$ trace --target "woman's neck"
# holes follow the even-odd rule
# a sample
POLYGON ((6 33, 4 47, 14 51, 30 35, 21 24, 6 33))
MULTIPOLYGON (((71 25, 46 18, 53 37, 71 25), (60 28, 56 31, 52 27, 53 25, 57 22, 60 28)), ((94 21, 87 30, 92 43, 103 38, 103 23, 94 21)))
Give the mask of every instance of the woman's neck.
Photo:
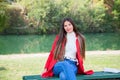
POLYGON ((68 33, 66 34, 68 35, 74 35, 76 33, 73 31, 68 33))

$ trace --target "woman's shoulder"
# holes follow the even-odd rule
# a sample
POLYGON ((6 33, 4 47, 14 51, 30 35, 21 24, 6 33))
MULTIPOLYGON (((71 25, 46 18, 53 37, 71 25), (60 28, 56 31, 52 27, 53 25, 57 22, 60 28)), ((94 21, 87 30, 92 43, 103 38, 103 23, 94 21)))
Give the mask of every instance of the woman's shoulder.
POLYGON ((55 40, 58 40, 59 36, 58 34, 55 36, 55 40))

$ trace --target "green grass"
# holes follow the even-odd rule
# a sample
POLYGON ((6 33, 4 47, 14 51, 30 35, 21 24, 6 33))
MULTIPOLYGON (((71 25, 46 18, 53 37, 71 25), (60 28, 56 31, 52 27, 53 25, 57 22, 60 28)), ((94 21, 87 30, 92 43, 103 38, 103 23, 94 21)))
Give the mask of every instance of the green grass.
POLYGON ((114 54, 116 53, 111 54, 107 53, 106 54, 102 54, 98 53, 99 54, 87 54, 87 57, 84 64, 85 64, 85 68, 88 69, 92 69, 96 71, 99 71, 104 70, 102 69, 107 67, 108 69, 108 67, 111 68, 115 68, 120 69, 120 61, 119 63, 120 59, 119 56, 120 58, 120 54, 114 54))
MULTIPOLYGON (((0 80, 22 80, 22 76, 27 75, 41 74, 42 70, 43 72, 43 66, 44 68, 45 60, 48 58, 46 57, 35 56, 31 57, 24 57, 18 56, 20 57, 9 57, 1 58, 0 56, 0 80)), ((96 54, 98 55, 94 54, 87 54, 85 62, 85 70, 92 69, 95 71, 102 71, 104 67, 115 68, 120 69, 120 54, 96 54)), ((3 55, 6 56, 8 55, 3 55)))
MULTIPOLYGON (((13 54, 22 53, 20 54, 25 53, 32 53, 45 52, 49 52, 51 48, 51 46, 55 37, 55 35, 0 35, 0 54, 13 54)), ((98 34, 84 34, 86 39, 86 50, 120 50, 120 34, 118 33, 100 33, 98 34)))
POLYGON ((30 57, 26 58, 10 58, 0 59, 0 80, 22 80, 22 76, 24 75, 33 74, 40 74, 43 69, 43 65, 45 62, 45 58, 43 57, 44 58, 38 57, 33 57, 29 58, 30 57))

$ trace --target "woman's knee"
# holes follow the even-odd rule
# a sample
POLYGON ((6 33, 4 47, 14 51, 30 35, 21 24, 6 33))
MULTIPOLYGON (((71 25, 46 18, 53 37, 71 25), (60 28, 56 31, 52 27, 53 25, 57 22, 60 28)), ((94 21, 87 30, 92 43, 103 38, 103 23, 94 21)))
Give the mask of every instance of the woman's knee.
POLYGON ((66 80, 66 76, 65 76, 64 72, 62 72, 59 74, 60 80, 66 80))
POLYGON ((55 64, 53 69, 53 73, 58 75, 61 71, 62 72, 64 67, 63 66, 63 62, 61 62, 63 61, 59 62, 55 64))

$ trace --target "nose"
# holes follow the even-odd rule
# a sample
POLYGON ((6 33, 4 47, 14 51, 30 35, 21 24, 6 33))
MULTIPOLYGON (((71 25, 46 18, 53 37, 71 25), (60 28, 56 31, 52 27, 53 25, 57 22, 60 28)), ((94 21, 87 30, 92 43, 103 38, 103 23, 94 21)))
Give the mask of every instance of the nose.
POLYGON ((69 27, 71 26, 67 26, 67 29, 71 28, 69 27))
POLYGON ((70 25, 67 25, 67 28, 70 28, 70 25))

